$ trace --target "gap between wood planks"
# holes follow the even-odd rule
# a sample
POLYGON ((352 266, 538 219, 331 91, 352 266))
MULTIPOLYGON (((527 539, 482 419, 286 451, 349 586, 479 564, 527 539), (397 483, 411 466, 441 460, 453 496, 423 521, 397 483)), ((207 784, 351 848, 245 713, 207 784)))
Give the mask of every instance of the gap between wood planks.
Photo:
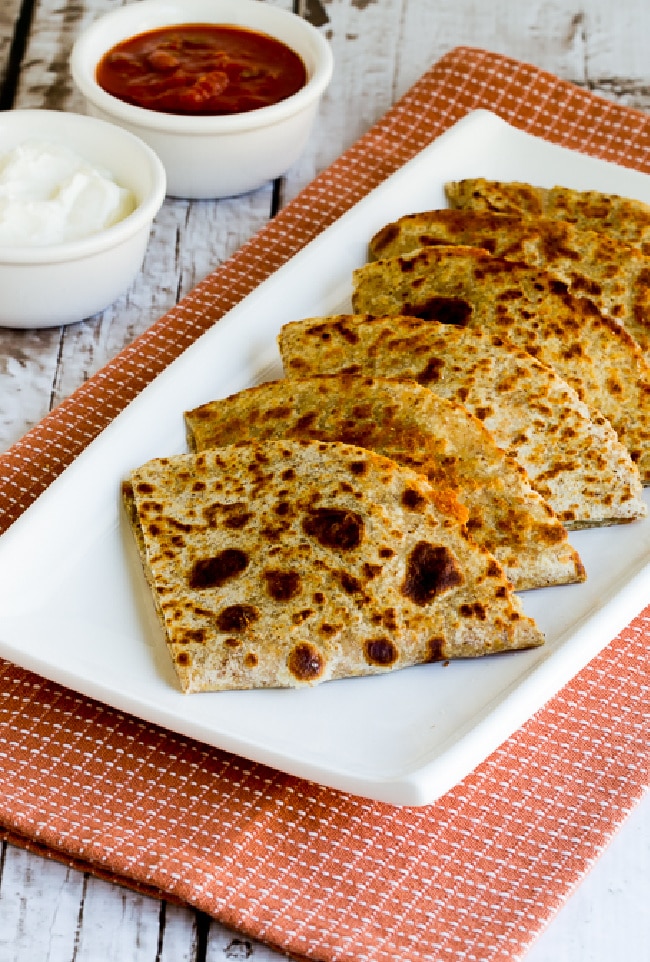
POLYGON ((10 46, 6 71, 0 87, 0 110, 6 110, 12 107, 15 100, 22 62, 25 52, 37 0, 23 0, 15 26, 10 46))

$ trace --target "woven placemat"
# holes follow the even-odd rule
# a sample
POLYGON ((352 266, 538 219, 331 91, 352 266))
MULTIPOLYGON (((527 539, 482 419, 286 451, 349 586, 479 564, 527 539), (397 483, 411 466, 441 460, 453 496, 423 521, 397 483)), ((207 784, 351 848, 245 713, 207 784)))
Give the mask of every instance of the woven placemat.
MULTIPOLYGON (((0 661, 0 824, 9 840, 124 884, 195 905, 232 927, 302 958, 345 962, 468 959, 512 961, 520 957, 604 847, 648 784, 648 608, 564 689, 469 776, 435 804, 421 808, 395 808, 317 786, 164 731, 0 661)), ((470 110, 487 107, 517 127, 567 147, 647 172, 650 166, 650 118, 597 97, 532 66, 478 49, 456 48, 434 65, 387 115, 221 267, 0 458, 0 530, 4 530, 159 372, 242 298, 369 191, 470 110)))

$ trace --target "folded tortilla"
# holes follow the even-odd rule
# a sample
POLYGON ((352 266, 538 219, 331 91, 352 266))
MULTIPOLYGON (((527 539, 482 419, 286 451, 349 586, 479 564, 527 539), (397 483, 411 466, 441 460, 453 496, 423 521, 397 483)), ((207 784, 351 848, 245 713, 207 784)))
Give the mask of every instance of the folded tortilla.
POLYGON ((204 452, 154 460, 133 471, 122 492, 182 691, 192 692, 273 687, 305 687, 336 678, 386 673, 409 666, 453 657, 468 657, 540 645, 544 636, 525 613, 497 561, 469 538, 446 495, 440 503, 435 490, 421 475, 358 446, 316 441, 281 440, 243 443, 204 452))
POLYGON ((412 315, 440 320, 450 324, 477 326, 505 336, 556 370, 576 391, 583 401, 608 419, 639 469, 642 482, 650 484, 650 367, 639 345, 616 321, 601 314, 588 299, 572 297, 565 284, 543 270, 498 258, 480 249, 464 247, 432 247, 408 255, 372 262, 354 272, 353 310, 358 313, 412 315))
POLYGON ((600 311, 622 323, 646 353, 650 350, 650 258, 635 247, 601 230, 585 230, 567 222, 542 216, 524 217, 520 215, 469 209, 442 209, 407 215, 381 229, 370 241, 369 250, 373 259, 383 259, 410 253, 420 248, 444 245, 464 245, 480 247, 500 257, 543 269, 566 282, 571 293, 591 300, 600 311))
POLYGON ((372 317, 368 315, 339 315, 330 317, 309 318, 283 325, 278 340, 285 371, 290 377, 341 372, 393 378, 409 378, 447 398, 462 404, 483 423, 498 445, 524 468, 532 486, 550 505, 567 528, 628 522, 646 514, 638 472, 607 420, 593 414, 566 382, 552 369, 506 339, 502 334, 473 326, 459 327, 414 317, 372 317))
POLYGON ((532 488, 523 469, 497 446, 486 427, 462 405, 444 398, 415 382, 337 374, 269 382, 207 403, 185 414, 189 447, 196 452, 241 441, 280 438, 338 441, 366 447, 424 475, 434 486, 453 489, 468 511, 468 529, 472 537, 496 557, 516 590, 583 581, 586 573, 577 553, 568 541, 565 529, 548 504, 532 488))
POLYGON ((544 188, 521 182, 505 182, 476 178, 447 183, 444 190, 452 208, 482 210, 550 217, 572 223, 581 229, 606 231, 612 236, 637 247, 650 256, 650 206, 635 199, 593 190, 580 191, 562 186, 544 188))

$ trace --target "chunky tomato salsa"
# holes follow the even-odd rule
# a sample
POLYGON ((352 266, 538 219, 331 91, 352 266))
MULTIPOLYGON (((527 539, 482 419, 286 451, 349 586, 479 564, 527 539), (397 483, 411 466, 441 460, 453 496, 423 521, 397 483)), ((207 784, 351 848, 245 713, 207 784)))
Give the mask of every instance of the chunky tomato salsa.
POLYGON ((151 110, 175 114, 218 115, 246 112, 279 102, 301 89, 307 81, 305 64, 298 54, 282 42, 270 36, 237 26, 199 23, 158 28, 129 38, 112 47, 101 59, 96 70, 97 83, 107 92, 128 103, 151 110))

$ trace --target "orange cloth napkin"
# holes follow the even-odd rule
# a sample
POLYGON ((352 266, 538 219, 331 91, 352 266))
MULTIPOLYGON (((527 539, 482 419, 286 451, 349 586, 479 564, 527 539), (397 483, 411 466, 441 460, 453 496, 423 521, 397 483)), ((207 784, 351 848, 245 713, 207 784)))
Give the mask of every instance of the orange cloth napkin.
MULTIPOLYGON (((0 822, 8 839, 126 884, 193 904, 229 925, 302 958, 343 962, 476 959, 514 962, 525 950, 598 855, 648 783, 648 607, 566 687, 467 778, 435 804, 421 808, 395 808, 314 785, 169 733, 0 661, 0 822)), ((217 271, 3 456, 0 494, 3 529, 12 522, 146 384, 201 333, 344 211, 471 109, 489 108, 516 126, 560 144, 647 172, 650 167, 650 118, 597 97, 532 66, 479 50, 459 47, 436 63, 386 116, 217 271)))

